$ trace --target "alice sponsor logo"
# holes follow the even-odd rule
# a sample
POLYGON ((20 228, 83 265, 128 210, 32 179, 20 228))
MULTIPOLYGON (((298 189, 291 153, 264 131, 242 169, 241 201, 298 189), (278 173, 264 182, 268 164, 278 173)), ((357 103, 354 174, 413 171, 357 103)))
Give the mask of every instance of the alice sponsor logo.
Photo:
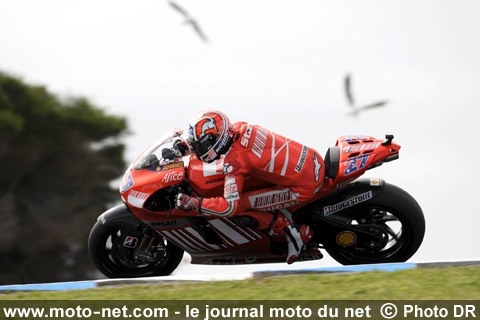
POLYGON ((170 172, 165 175, 162 180, 162 181, 164 184, 168 184, 172 182, 179 182, 183 180, 184 176, 184 172, 182 171, 178 172, 170 172))
POLYGON ((224 192, 224 198, 228 201, 236 201, 240 199, 237 186, 236 183, 235 177, 232 175, 228 175, 225 179, 224 192))

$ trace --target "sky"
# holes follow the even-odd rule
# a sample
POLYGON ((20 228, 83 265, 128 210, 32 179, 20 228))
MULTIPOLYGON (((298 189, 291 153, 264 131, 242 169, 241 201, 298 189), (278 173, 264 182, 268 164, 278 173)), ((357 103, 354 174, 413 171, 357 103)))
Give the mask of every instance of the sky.
MULTIPOLYGON (((322 154, 343 134, 366 134, 381 138, 391 133, 402 147, 399 160, 367 172, 365 177, 381 178, 406 190, 417 199, 425 214, 427 229, 424 242, 411 262, 446 260, 478 259, 477 232, 480 217, 477 205, 479 173, 475 168, 475 160, 480 158, 479 148, 475 147, 476 126, 479 118, 480 78, 480 2, 473 0, 452 1, 442 0, 405 1, 351 0, 340 1, 302 0, 227 1, 223 0, 177 0, 198 22, 209 41, 204 43, 165 0, 128 1, 124 0, 0 0, 0 70, 13 74, 32 84, 44 85, 52 92, 61 96, 84 96, 109 113, 125 116, 129 119, 130 134, 123 139, 127 144, 126 158, 129 162, 171 127, 186 127, 189 119, 200 110, 210 107, 221 109, 234 121, 245 121, 263 126, 316 149, 322 154), (349 117, 343 82, 347 73, 352 75, 353 94, 358 106, 388 99, 386 107, 363 112, 356 117, 349 117)), ((314 263, 318 266, 337 265, 331 258, 314 263)))

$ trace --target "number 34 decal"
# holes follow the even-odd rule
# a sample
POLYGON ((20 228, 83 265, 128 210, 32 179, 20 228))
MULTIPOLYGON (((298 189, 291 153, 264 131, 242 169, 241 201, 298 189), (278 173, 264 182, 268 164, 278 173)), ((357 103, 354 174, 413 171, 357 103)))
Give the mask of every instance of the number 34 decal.
POLYGON ((365 155, 364 155, 353 158, 346 161, 345 164, 347 167, 344 172, 345 177, 346 176, 360 169, 364 168, 366 164, 369 157, 369 154, 365 155))

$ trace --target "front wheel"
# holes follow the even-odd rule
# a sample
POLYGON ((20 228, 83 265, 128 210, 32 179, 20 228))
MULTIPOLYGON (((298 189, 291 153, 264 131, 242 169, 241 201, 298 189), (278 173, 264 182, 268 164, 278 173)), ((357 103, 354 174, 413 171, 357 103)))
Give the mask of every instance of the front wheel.
POLYGON ((183 256, 183 251, 172 243, 168 241, 160 235, 135 219, 126 219, 107 222, 97 221, 91 231, 88 242, 89 253, 91 258, 98 270, 108 277, 113 278, 126 278, 156 276, 162 276, 171 274, 179 264, 183 256))
POLYGON ((384 186, 382 191, 364 205, 359 207, 351 217, 351 224, 361 226, 376 226, 376 230, 380 230, 381 236, 381 240, 367 243, 358 243, 352 248, 347 249, 327 248, 326 249, 330 256, 343 265, 362 264, 405 262, 416 252, 422 243, 425 231, 425 221, 423 213, 416 200, 405 191, 393 185, 388 184, 384 186))

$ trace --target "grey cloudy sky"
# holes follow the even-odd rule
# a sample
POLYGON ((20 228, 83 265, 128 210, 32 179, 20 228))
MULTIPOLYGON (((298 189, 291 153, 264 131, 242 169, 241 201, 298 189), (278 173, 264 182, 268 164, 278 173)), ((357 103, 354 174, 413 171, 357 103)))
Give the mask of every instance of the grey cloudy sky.
MULTIPOLYGON (((210 40, 208 44, 201 41, 189 26, 182 24, 184 19, 163 0, 128 1, 124 0, 0 0, 0 69, 15 74, 32 83, 43 84, 56 94, 85 96, 109 112, 128 116, 132 133, 126 140, 128 144, 127 157, 129 161, 171 126, 184 127, 194 113, 209 106, 223 109, 233 121, 246 121, 262 125, 324 152, 342 134, 366 134, 383 137, 385 133, 393 133, 402 148, 399 160, 368 172, 366 176, 383 178, 407 190, 420 202, 427 220, 427 231, 423 246, 410 261, 423 261, 479 258, 476 236, 480 217, 477 205, 479 172, 474 167, 480 153, 475 141, 480 93, 480 35, 479 2, 474 0, 452 1, 440 0, 369 1, 267 0, 259 1, 177 0, 198 22, 210 40), (386 107, 362 113, 358 118, 346 117, 347 105, 343 90, 343 77, 351 72, 355 98, 359 105, 388 98, 390 102, 386 107)), ((316 266, 335 265, 327 259, 316 266)))

